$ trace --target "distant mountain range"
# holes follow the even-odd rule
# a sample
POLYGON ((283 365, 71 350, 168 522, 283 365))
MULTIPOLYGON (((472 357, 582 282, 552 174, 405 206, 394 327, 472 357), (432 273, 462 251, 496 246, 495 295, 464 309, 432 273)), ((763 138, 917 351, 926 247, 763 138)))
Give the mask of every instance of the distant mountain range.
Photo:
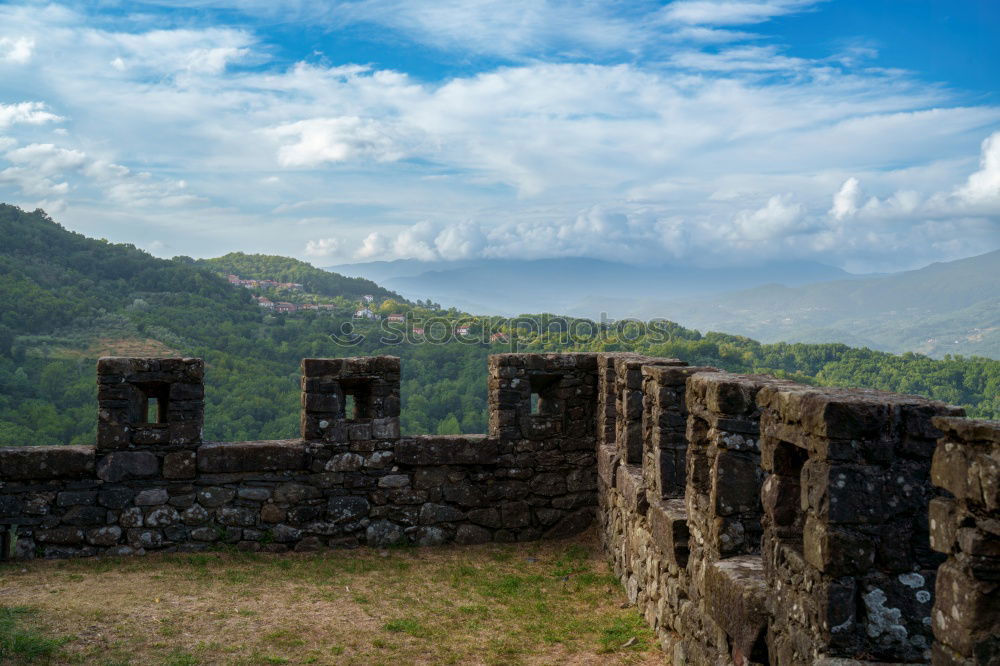
POLYGON ((754 337, 765 342, 837 342, 898 353, 912 351, 939 357, 949 353, 1000 358, 1000 250, 982 255, 895 274, 858 276, 818 263, 789 262, 753 267, 636 266, 583 258, 570 258, 530 261, 502 260, 431 262, 408 260, 341 265, 329 268, 341 274, 369 278, 411 299, 429 299, 476 313, 510 315, 543 311, 598 319, 604 312, 610 317, 664 318, 702 330, 717 330, 754 337))
POLYGON ((682 299, 659 303, 647 303, 633 310, 633 314, 657 311, 663 316, 686 326, 742 334, 766 342, 837 342, 897 353, 911 351, 938 357, 948 354, 979 355, 1000 359, 1000 250, 952 262, 935 263, 921 269, 862 279, 830 281, 792 288, 779 285, 766 285, 705 299, 682 299))
POLYGON ((644 300, 659 301, 721 293, 732 289, 734 285, 751 286, 773 283, 799 285, 826 280, 849 278, 850 274, 839 269, 817 263, 791 262, 752 267, 639 266, 587 258, 555 258, 540 260, 482 260, 438 262, 403 260, 340 265, 326 269, 345 275, 368 278, 411 299, 431 299, 442 304, 481 314, 512 315, 527 313, 548 312, 599 318, 602 312, 611 317, 621 317, 636 309, 636 304, 644 300))

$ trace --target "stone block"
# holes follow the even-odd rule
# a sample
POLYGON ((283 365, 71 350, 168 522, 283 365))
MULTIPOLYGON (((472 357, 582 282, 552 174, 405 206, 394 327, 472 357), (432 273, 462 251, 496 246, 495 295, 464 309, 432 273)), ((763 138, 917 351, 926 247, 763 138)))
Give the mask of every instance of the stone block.
POLYGON ((943 553, 950 553, 956 541, 959 522, 959 508, 955 500, 942 497, 938 497, 931 500, 929 507, 929 533, 930 545, 935 551, 943 553))
POLYGON ((743 555, 712 563, 705 569, 705 607, 716 623, 724 630, 731 640, 733 662, 746 663, 759 660, 758 656, 753 654, 755 647, 767 628, 768 617, 766 607, 767 586, 760 557, 751 555, 743 555))
POLYGON ((615 487, 616 473, 620 460, 617 448, 612 444, 601 444, 597 450, 597 474, 607 488, 615 487))
POLYGON ((335 523, 345 523, 360 520, 367 517, 370 509, 370 505, 366 498, 358 496, 339 496, 331 498, 328 502, 327 509, 328 516, 331 521, 335 523))
POLYGON ((211 443, 200 446, 197 451, 197 467, 199 472, 219 474, 263 471, 302 470, 306 468, 307 460, 305 445, 301 440, 275 440, 267 441, 228 443, 211 443))
POLYGON ((477 465, 496 464, 498 455, 498 440, 485 438, 484 436, 420 436, 400 440, 395 447, 395 458, 397 463, 412 465, 477 465))
POLYGON ((160 488, 142 490, 135 495, 134 502, 135 506, 152 506, 166 503, 169 499, 169 495, 166 489, 160 488))
POLYGON ((632 465, 620 465, 617 475, 617 488, 621 495, 627 509, 639 515, 645 515, 649 505, 640 467, 632 465))
POLYGON ((193 451, 179 451, 165 454, 163 464, 163 476, 167 479, 190 479, 195 477, 197 472, 196 463, 196 453, 193 451))
POLYGON ((96 468, 97 478, 107 482, 118 482, 126 480, 150 478, 159 475, 159 461, 153 453, 146 451, 116 451, 103 456, 97 463, 96 468))
POLYGON ((806 518, 803 536, 804 559, 818 570, 831 577, 854 576, 863 574, 872 568, 875 562, 876 544, 870 536, 849 528, 831 526, 810 516, 806 518))
POLYGON ((757 456, 743 452, 729 451, 719 451, 714 462, 712 491, 714 508, 718 515, 726 516, 741 513, 760 513, 760 495, 761 475, 757 456))
POLYGON ((689 553, 689 531, 687 521, 687 513, 683 498, 682 499, 660 500, 650 502, 648 513, 650 535, 659 550, 668 561, 678 567, 686 567, 689 553))
POLYGON ((487 529, 475 525, 463 524, 458 527, 455 537, 455 543, 462 545, 468 545, 486 543, 492 540, 492 533, 487 529))
POLYGON ((38 447, 0 447, 0 479, 10 480, 49 479, 66 479, 85 478, 94 476, 96 455, 94 447, 86 446, 40 446, 38 447))

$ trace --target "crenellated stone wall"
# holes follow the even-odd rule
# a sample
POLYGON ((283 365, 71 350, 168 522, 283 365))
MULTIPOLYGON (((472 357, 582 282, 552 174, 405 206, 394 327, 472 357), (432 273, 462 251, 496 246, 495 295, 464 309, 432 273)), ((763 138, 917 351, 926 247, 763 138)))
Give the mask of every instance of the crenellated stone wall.
POLYGON ((1000 663, 1000 422, 940 417, 934 424, 944 432, 933 455, 932 478, 935 485, 947 491, 950 495, 933 499, 930 508, 930 543, 934 550, 947 555, 947 560, 937 571, 936 596, 932 618, 935 639, 933 662, 936 666, 983 666, 1000 663))
POLYGON ((105 358, 98 362, 98 433, 96 446, 0 448, 0 554, 4 559, 203 550, 225 544, 244 550, 273 552, 359 546, 463 544, 562 537, 584 530, 596 520, 598 534, 630 600, 655 630, 670 664, 776 665, 882 663, 990 664, 1000 662, 1000 423, 960 419, 962 410, 922 398, 873 391, 818 388, 764 376, 738 375, 630 353, 502 354, 489 357, 489 434, 469 436, 400 436, 400 363, 394 356, 302 360, 301 437, 267 442, 202 442, 204 365, 199 359, 105 358))
POLYGON ((204 366, 199 359, 103 358, 98 362, 98 434, 96 446, 0 448, 0 527, 6 557, 60 557, 200 550, 227 543, 243 550, 276 552, 362 545, 469 543, 524 540, 569 535, 590 525, 596 503, 595 417, 596 359, 594 354, 530 355, 509 354, 490 358, 490 403, 502 418, 490 420, 493 436, 399 436, 400 366, 398 357, 306 359, 302 362, 302 438, 261 442, 202 442, 204 366), (532 414, 531 391, 543 397, 532 414))

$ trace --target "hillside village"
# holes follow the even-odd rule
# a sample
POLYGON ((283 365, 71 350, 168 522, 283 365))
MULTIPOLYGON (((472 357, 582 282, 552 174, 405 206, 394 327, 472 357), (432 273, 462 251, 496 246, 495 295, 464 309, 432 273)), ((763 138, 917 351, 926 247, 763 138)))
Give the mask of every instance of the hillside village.
MULTIPOLYGON (((275 300, 261 293, 252 293, 253 297, 259 307, 275 314, 292 314, 308 311, 321 311, 332 312, 339 307, 334 303, 299 303, 275 300)), ((303 283, 283 282, 271 279, 259 279, 245 278, 231 273, 224 275, 229 284, 255 291, 270 289, 277 291, 297 292, 306 296, 303 283)), ((360 299, 351 317, 356 320, 383 321, 394 324, 406 324, 408 318, 406 313, 395 312, 384 315, 372 309, 378 305, 375 295, 365 294, 360 299)), ((458 325, 453 328, 453 333, 458 336, 469 336, 473 330, 471 325, 458 325)), ((491 343, 506 342, 510 339, 505 332, 493 332, 489 339, 491 343)), ((411 327, 411 331, 414 335, 425 336, 425 327, 416 325, 411 327)), ((393 305, 399 305, 394 300, 393 305)))

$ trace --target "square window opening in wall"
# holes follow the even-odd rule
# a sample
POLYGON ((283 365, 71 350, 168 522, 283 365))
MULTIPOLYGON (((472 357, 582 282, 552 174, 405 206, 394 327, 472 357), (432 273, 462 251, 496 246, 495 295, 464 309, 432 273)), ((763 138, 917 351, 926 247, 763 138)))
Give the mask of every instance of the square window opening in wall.
POLYGON ((371 418, 371 386, 369 380, 347 380, 340 381, 343 400, 341 417, 347 421, 358 421, 371 418))
POLYGON ((802 473, 808 458, 808 451, 790 442, 779 441, 773 453, 773 473, 777 484, 778 500, 777 504, 773 509, 772 519, 777 537, 790 546, 801 552, 805 518, 801 500, 802 473))
POLYGON ((169 406, 170 384, 165 382, 152 382, 133 385, 136 389, 131 408, 131 421, 136 424, 149 425, 166 424, 169 406))
POLYGON ((562 401, 557 398, 556 391, 560 381, 560 375, 534 375, 529 378, 530 388, 530 405, 529 414, 536 416, 556 416, 562 412, 562 401))

